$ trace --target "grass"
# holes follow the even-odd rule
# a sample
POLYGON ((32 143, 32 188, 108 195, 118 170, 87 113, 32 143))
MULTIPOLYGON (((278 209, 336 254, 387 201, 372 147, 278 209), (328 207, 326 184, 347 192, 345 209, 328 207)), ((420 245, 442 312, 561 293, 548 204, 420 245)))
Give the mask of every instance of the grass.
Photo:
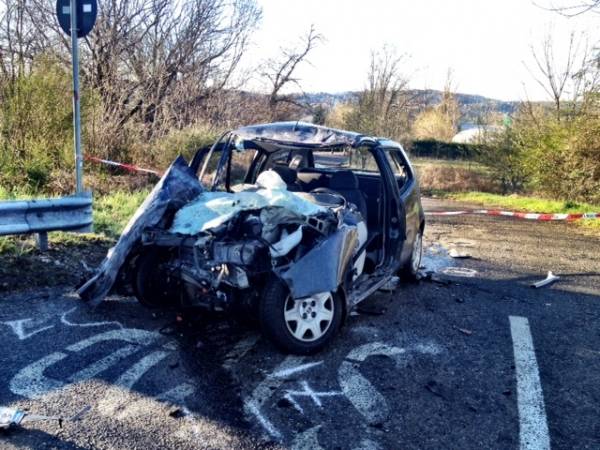
POLYGON ((466 192, 472 190, 486 191, 493 192, 497 190, 497 184, 486 167, 474 161, 454 160, 446 160, 426 158, 413 158, 411 161, 418 175, 421 189, 425 193, 432 194, 437 191, 456 192, 466 192))
POLYGON ((95 199, 93 215, 95 233, 101 233, 112 238, 117 238, 124 228, 139 206, 148 195, 148 191, 144 190, 132 193, 126 192, 117 192, 95 199))
POLYGON ((484 174, 488 173, 488 168, 476 161, 468 160, 452 160, 418 157, 410 157, 411 164, 417 169, 423 167, 430 166, 445 167, 449 167, 457 169, 465 169, 484 174))
MULTIPOLYGON (((552 200, 534 196, 512 195, 505 196, 483 192, 466 192, 464 193, 447 193, 445 197, 464 202, 473 203, 478 203, 486 207, 502 208, 520 211, 539 213, 569 213, 600 212, 600 206, 584 203, 577 203, 568 201, 552 200)), ((600 219, 592 219, 577 221, 584 227, 600 231, 600 219)))

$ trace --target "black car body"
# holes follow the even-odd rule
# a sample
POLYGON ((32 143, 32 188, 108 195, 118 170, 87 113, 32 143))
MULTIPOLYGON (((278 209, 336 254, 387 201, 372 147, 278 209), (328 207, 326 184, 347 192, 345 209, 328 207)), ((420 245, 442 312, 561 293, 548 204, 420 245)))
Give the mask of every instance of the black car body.
POLYGON ((330 341, 351 310, 361 301, 400 274, 415 276, 420 264, 424 218, 417 179, 402 147, 394 141, 297 122, 282 122, 246 127, 226 133, 213 145, 199 150, 189 165, 180 157, 172 165, 138 211, 94 277, 78 290, 82 298, 96 304, 111 291, 134 294, 147 307, 202 308, 219 311, 244 311, 258 316, 264 333, 281 349, 296 353, 309 353, 319 350, 330 341))

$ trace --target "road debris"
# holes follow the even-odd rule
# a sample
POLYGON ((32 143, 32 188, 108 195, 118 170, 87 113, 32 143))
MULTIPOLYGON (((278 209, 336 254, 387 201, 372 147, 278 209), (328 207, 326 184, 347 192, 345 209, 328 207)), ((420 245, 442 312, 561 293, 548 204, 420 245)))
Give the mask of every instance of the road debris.
POLYGON ((388 292, 392 292, 396 290, 401 279, 397 276, 393 276, 389 281, 379 288, 379 291, 388 292))
POLYGON ((453 248, 449 250, 448 255, 453 258, 458 259, 464 259, 471 258, 471 255, 465 252, 458 251, 458 250, 453 248))
POLYGON ((531 287, 536 288, 540 288, 550 284, 560 279, 560 277, 553 274, 552 271, 548 271, 547 277, 545 279, 532 284, 531 283, 531 287))
POLYGON ((40 421, 58 421, 60 427, 62 428, 62 424, 65 420, 71 422, 80 420, 91 408, 88 404, 72 417, 35 415, 15 408, 0 407, 0 429, 6 429, 12 426, 18 426, 24 423, 40 421))
POLYGON ((465 335, 470 336, 473 334, 473 331, 468 329, 458 327, 454 326, 453 328, 458 331, 465 335))
POLYGON ((457 277, 464 277, 471 278, 478 274, 476 270, 464 267, 447 267, 443 269, 440 272, 446 275, 457 277))

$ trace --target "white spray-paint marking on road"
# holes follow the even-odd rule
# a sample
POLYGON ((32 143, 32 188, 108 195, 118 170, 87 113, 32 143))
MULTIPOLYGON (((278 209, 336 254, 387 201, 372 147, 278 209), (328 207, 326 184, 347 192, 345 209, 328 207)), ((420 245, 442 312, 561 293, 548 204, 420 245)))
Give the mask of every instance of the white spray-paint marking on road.
MULTIPOLYGON (((12 379, 9 384, 9 388, 14 394, 33 399, 38 398, 51 391, 64 387, 66 382, 50 378, 44 375, 45 370, 51 366, 68 357, 68 353, 58 352, 53 352, 28 365, 20 370, 12 379)), ((120 329, 97 334, 66 347, 68 352, 79 352, 95 344, 115 340, 122 340, 131 344, 146 345, 157 339, 160 335, 156 333, 138 329, 120 329)), ((73 381, 82 381, 86 375, 99 373, 109 367, 108 363, 115 364, 120 360, 119 356, 124 356, 117 352, 110 355, 83 368, 73 376, 73 381)), ((125 381, 132 384, 136 382, 135 373, 144 374, 139 371, 139 363, 148 363, 145 357, 125 373, 127 377, 125 381), (138 370, 133 374, 132 369, 138 370)))
POLYGON ((138 348, 132 345, 127 345, 111 353, 105 357, 91 364, 85 368, 77 372, 69 377, 69 381, 74 382, 92 378, 106 370, 110 367, 127 357, 136 352, 138 348))
POLYGON ((195 388, 192 384, 184 382, 158 395, 155 399, 162 401, 166 401, 178 405, 185 405, 185 399, 191 395, 195 392, 195 388))
POLYGON ((252 414, 269 434, 271 436, 277 439, 282 439, 282 435, 275 427, 266 417, 260 410, 259 406, 252 400, 247 400, 244 404, 244 408, 247 414, 249 413, 252 414))
POLYGON ((141 378, 146 372, 165 358, 170 353, 163 351, 155 351, 142 358, 119 377, 114 384, 122 388, 117 391, 112 395, 102 399, 98 404, 98 409, 102 414, 122 419, 128 417, 133 409, 126 406, 131 406, 136 401, 131 398, 131 389, 141 378))
POLYGON ((353 448, 353 450, 382 450, 382 447, 377 443, 369 439, 363 439, 359 444, 358 446, 353 448))
POLYGON ((371 356, 377 355, 390 357, 398 362, 398 357, 406 354, 408 350, 420 353, 433 355, 441 353, 442 349, 434 343, 420 343, 412 346, 407 349, 389 345, 379 342, 375 342, 362 345, 352 350, 338 369, 338 378, 342 391, 355 408, 363 415, 369 424, 375 424, 383 422, 389 417, 390 411, 385 398, 360 372, 357 366, 371 356))
POLYGON ((294 367, 277 371, 272 374, 271 373, 271 377, 280 378, 286 378, 289 376, 297 373, 323 364, 323 361, 319 361, 317 362, 313 362, 304 364, 294 367))
POLYGON ((97 334, 71 345, 66 348, 70 351, 80 351, 97 343, 112 340, 119 340, 138 345, 147 345, 160 338, 162 336, 158 333, 141 329, 125 328, 127 329, 113 330, 97 334))
POLYGON ((49 367, 68 356, 67 354, 59 352, 54 352, 30 364, 19 371, 11 380, 9 386, 12 393, 31 399, 39 398, 48 392, 63 387, 64 383, 60 381, 44 376, 44 371, 49 367))
POLYGON ((326 398, 331 397, 338 396, 342 395, 342 392, 333 391, 319 392, 313 390, 310 386, 307 381, 302 381, 301 384, 303 389, 299 391, 297 390, 287 390, 284 396, 300 413, 304 414, 304 410, 300 405, 295 399, 295 397, 308 397, 320 408, 324 407, 321 401, 321 398, 326 398))
POLYGON ((11 321, 1 322, 3 324, 9 326, 12 330, 17 336, 19 340, 25 340, 32 336, 44 331, 50 329, 54 327, 54 325, 50 325, 28 331, 25 329, 30 329, 43 323, 47 321, 45 320, 40 321, 29 318, 27 319, 23 319, 11 321))
POLYGON ((115 325, 123 330, 124 326, 120 322, 116 321, 107 321, 93 322, 75 323, 68 320, 66 316, 75 311, 78 307, 74 307, 62 314, 60 319, 63 324, 68 326, 75 327, 89 327, 108 326, 115 325))
MULTIPOLYGON (((19 340, 25 340, 41 332, 54 328, 54 325, 48 325, 35 329, 33 328, 48 322, 50 319, 45 319, 41 320, 37 319, 28 318, 10 321, 2 322, 1 323, 10 327, 17 336, 19 340)), ((67 315, 68 315, 75 311, 78 307, 74 307, 61 314, 60 319, 62 324, 73 327, 86 327, 109 326, 115 325, 123 330, 124 326, 120 322, 116 321, 87 322, 85 323, 74 323, 67 319, 67 315)))
POLYGON ((291 450, 325 450, 320 445, 318 439, 318 432, 322 425, 317 425, 301 433, 297 434, 291 446, 291 450))
POLYGON ((389 417, 389 408, 385 399, 381 393, 363 376, 355 365, 366 360, 369 356, 378 355, 392 357, 406 353, 405 349, 387 345, 378 342, 363 345, 356 348, 349 353, 346 359, 341 365, 338 371, 339 382, 343 392, 348 399, 353 405, 365 418, 369 424, 381 423, 389 417))
POLYGON ((157 364, 166 357, 168 356, 168 353, 163 351, 155 351, 142 358, 119 377, 115 384, 126 388, 131 389, 140 378, 151 368, 157 364))
MULTIPOLYGON (((268 433, 268 434, 277 439, 281 439, 282 435, 277 429, 261 411, 262 406, 271 396, 274 391, 282 385, 284 379, 271 376, 267 376, 263 381, 256 386, 249 398, 244 401, 244 407, 246 414, 254 416, 268 433)), ((300 365, 304 359, 303 357, 292 356, 288 356, 275 368, 274 373, 293 368, 300 365)))
POLYGON ((514 353, 517 384, 517 395, 520 424, 520 449, 525 450, 545 450, 550 449, 550 440, 540 379, 530 327, 527 318, 516 316, 509 316, 514 353))

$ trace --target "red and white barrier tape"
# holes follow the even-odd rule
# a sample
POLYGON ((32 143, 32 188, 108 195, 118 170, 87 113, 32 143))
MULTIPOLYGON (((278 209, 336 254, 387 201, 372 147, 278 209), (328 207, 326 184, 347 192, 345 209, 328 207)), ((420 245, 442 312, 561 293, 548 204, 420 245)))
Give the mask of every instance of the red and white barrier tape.
MULTIPOLYGON (((600 219, 600 212, 596 213, 592 212, 584 213, 558 214, 528 213, 510 211, 481 209, 479 210, 440 211, 426 211, 424 215, 435 216, 479 215, 500 216, 514 217, 528 220, 551 221, 565 220, 570 221, 584 219, 600 219)), ((85 159, 92 161, 122 168, 131 172, 140 172, 153 174, 159 177, 163 175, 159 172, 154 170, 142 168, 131 164, 121 163, 86 155, 85 159)))
POLYGON ((153 174, 159 177, 163 175, 159 172, 154 170, 142 168, 131 164, 121 163, 109 160, 99 158, 91 156, 86 156, 85 159, 92 161, 122 168, 128 171, 133 172, 141 172, 146 173, 153 174))
POLYGON ((431 216, 445 216, 468 215, 479 215, 500 216, 515 217, 521 219, 545 221, 552 221, 565 220, 570 221, 584 219, 600 219, 600 212, 553 214, 516 212, 512 211, 494 210, 481 209, 481 210, 440 211, 428 211, 424 214, 431 216))

